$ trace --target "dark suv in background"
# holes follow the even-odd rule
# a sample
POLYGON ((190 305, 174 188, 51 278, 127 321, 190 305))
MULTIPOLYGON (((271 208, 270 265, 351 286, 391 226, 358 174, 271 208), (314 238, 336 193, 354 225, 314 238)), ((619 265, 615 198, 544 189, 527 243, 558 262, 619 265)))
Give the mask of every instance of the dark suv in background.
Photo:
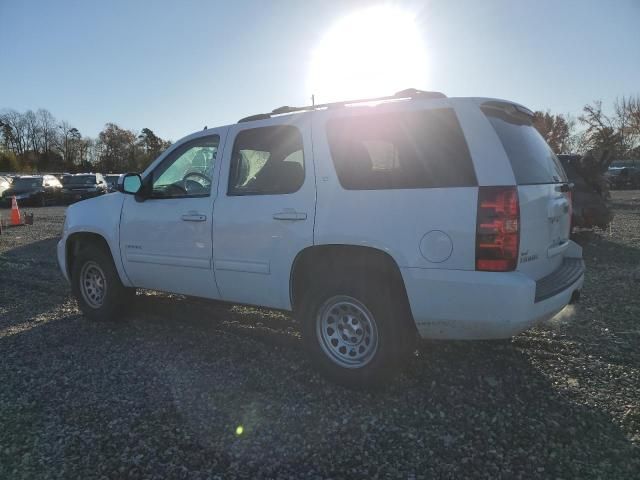
POLYGON ((102 174, 95 173, 89 174, 81 174, 67 175, 62 177, 62 200, 66 203, 71 203, 85 199, 95 197, 107 193, 108 189, 108 185, 102 174))
POLYGON ((118 180, 121 175, 122 174, 107 174, 103 176, 107 182, 108 186, 108 191, 111 192, 115 192, 117 189, 117 184, 118 180))
POLYGON ((592 168, 585 167, 582 161, 583 156, 574 154, 560 154, 558 157, 570 181, 573 185, 572 198, 572 229, 579 228, 591 229, 596 226, 604 230, 608 227, 613 217, 613 213, 609 205, 610 195, 608 187, 608 183, 600 172, 592 168))
POLYGON ((17 201, 21 204, 25 204, 37 206, 44 206, 54 204, 59 202, 62 186, 56 177, 52 175, 36 175, 32 176, 21 176, 14 179, 10 187, 2 193, 2 205, 8 207, 11 205, 11 199, 15 196, 17 201))

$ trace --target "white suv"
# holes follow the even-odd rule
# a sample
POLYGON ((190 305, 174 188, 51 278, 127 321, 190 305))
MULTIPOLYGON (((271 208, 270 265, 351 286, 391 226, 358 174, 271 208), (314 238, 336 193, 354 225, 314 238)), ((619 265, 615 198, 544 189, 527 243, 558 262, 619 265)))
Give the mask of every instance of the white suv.
POLYGON ((251 116, 236 124, 197 132, 177 142, 141 173, 122 176, 118 192, 69 206, 58 250, 59 264, 87 318, 114 319, 139 287, 291 311, 300 322, 307 349, 320 369, 331 378, 351 385, 376 381, 410 350, 417 333, 424 338, 455 339, 506 339, 557 313, 580 294, 584 270, 580 247, 569 239, 571 211, 570 186, 558 160, 531 124, 531 111, 513 102, 480 98, 448 98, 439 93, 408 90, 391 97, 300 108, 283 107, 271 113, 251 116))

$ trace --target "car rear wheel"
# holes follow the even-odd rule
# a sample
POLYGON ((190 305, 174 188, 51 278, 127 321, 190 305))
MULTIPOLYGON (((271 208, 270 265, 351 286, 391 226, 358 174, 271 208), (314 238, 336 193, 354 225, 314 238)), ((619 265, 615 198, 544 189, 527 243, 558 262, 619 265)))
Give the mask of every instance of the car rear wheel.
POLYGON ((411 345, 410 341, 402 341, 409 338, 399 299, 394 297, 392 290, 385 281, 374 281, 370 279, 314 287, 302 302, 299 313, 305 345, 315 366, 329 379, 348 387, 357 388, 380 384, 399 366, 411 345))
POLYGON ((91 244, 81 248, 73 263, 71 275, 72 290, 81 310, 86 317, 93 320, 117 320, 122 318, 123 308, 132 301, 135 296, 135 289, 125 287, 121 282, 110 253, 102 246, 91 244))

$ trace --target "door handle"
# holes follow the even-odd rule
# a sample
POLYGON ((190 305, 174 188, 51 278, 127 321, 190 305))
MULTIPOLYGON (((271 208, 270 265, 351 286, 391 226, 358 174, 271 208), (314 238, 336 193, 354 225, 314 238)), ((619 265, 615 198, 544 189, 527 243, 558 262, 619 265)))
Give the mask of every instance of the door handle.
POLYGON ((283 220, 296 221, 306 220, 307 214, 302 212, 288 211, 284 211, 273 214, 273 219, 279 220, 283 220))
POLYGON ((206 215, 195 213, 191 213, 187 214, 183 214, 180 218, 184 221, 197 222, 201 222, 206 221, 206 215))

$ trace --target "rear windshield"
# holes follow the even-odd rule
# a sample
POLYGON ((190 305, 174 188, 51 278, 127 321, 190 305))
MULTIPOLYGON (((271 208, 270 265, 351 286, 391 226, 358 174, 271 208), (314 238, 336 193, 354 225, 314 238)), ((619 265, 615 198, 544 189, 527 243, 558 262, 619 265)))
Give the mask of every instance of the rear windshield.
POLYGON ((449 108, 406 112, 379 113, 335 118, 327 122, 327 135, 332 157, 340 183, 347 190, 400 189, 476 186, 477 182, 468 147, 454 111, 449 108))
POLYGON ((12 185, 13 189, 28 188, 32 188, 41 187, 43 182, 42 178, 37 177, 35 178, 30 178, 19 178, 14 181, 12 185))
POLYGON ((61 181, 63 185, 89 185, 96 184, 96 176, 92 175, 80 175, 78 176, 69 176, 63 177, 61 181))
POLYGON ((532 126, 530 117, 517 111, 514 107, 505 108, 503 103, 498 107, 487 105, 483 106, 482 110, 491 123, 497 134, 511 163, 517 184, 535 184, 562 183, 567 181, 567 177, 558 159, 546 142, 536 129, 532 126))

